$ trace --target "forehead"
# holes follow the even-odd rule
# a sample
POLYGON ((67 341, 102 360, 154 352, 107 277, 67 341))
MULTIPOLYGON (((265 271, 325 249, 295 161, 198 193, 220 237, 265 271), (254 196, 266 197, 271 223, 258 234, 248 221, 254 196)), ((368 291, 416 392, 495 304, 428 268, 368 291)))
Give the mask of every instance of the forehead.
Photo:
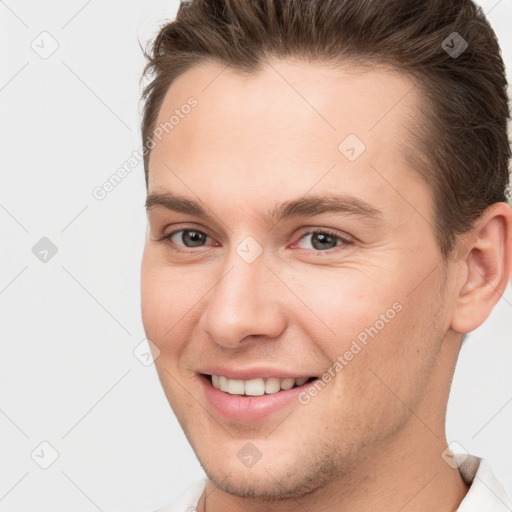
POLYGON ((208 195, 223 194, 234 199, 244 189, 264 202, 269 200, 269 191, 292 195, 304 194, 311 189, 329 191, 347 188, 356 195, 364 195, 371 188, 374 194, 392 196, 389 178, 400 188, 403 184, 426 187, 407 166, 401 147, 407 134, 406 128, 415 119, 418 96, 414 83, 406 76, 394 70, 381 68, 358 67, 347 64, 336 67, 290 60, 273 60, 254 73, 244 74, 216 63, 203 63, 192 68, 178 77, 168 90, 159 113, 156 126, 168 126, 152 151, 149 166, 149 190, 184 188, 182 178, 208 195), (191 97, 197 102, 193 108, 185 108, 191 97), (169 129, 169 120, 174 113, 174 121, 169 129))

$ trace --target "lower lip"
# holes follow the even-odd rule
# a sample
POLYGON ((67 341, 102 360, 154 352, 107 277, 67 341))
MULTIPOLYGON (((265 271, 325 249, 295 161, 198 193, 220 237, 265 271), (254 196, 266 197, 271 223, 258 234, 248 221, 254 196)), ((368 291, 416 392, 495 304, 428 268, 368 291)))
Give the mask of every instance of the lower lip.
POLYGON ((313 381, 302 386, 286 390, 271 394, 267 394, 259 396, 248 396, 232 395, 214 388, 209 379, 205 375, 200 375, 200 380, 205 392, 206 397, 216 411, 226 418, 238 421, 255 421, 263 419, 293 403, 299 404, 297 397, 303 390, 311 385, 313 381))

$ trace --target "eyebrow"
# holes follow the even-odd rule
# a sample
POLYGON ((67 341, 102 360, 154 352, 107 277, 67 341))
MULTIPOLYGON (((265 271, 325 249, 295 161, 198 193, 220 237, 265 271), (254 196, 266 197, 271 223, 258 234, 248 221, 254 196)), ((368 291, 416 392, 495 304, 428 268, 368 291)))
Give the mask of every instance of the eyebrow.
MULTIPOLYGON (((368 203, 356 197, 344 195, 326 194, 319 194, 300 197, 275 206, 264 216, 264 221, 268 224, 274 224, 289 218, 314 216, 325 213, 338 213, 358 216, 376 221, 381 220, 382 212, 368 203)), ((166 193, 152 193, 147 196, 145 206, 147 211, 160 207, 165 209, 198 217, 206 220, 212 217, 200 203, 182 196, 168 192, 166 193)))

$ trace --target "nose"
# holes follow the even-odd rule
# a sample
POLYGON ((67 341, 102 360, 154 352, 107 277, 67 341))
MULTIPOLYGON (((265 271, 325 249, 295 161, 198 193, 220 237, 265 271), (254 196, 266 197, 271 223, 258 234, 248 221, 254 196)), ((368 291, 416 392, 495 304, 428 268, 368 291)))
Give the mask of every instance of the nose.
POLYGON ((286 324, 285 314, 279 296, 279 282, 275 275, 267 267, 263 253, 255 262, 247 263, 233 250, 233 254, 222 268, 222 273, 208 296, 207 304, 199 321, 199 327, 207 333, 214 342, 227 348, 239 348, 241 341, 250 336, 255 336, 259 338, 276 338, 284 331, 286 324))

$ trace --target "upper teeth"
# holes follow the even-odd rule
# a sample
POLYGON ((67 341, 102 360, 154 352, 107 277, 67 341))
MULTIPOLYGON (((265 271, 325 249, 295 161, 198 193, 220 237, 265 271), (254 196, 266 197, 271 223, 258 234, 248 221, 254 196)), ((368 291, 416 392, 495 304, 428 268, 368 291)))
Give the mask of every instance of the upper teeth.
POLYGON ((212 375, 212 383, 215 388, 230 394, 238 395, 259 396, 266 394, 271 394, 276 393, 282 390, 286 390, 291 389, 294 385, 301 386, 308 380, 308 377, 298 378, 299 379, 289 378, 280 379, 272 377, 264 379, 259 378, 248 380, 228 379, 226 376, 212 375))

